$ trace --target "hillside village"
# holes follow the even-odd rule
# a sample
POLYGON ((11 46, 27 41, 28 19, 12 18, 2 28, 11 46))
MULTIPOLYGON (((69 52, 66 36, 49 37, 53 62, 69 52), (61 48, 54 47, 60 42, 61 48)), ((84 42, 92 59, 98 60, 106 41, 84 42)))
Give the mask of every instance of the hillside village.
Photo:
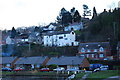
MULTIPOLYGON (((50 25, 44 26, 35 26, 20 28, 15 29, 13 26, 11 30, 5 30, 1 31, 2 33, 2 40, 0 40, 0 50, 2 47, 2 51, 0 54, 2 56, 5 58, 9 58, 13 57, 16 58, 9 63, 6 62, 5 65, 9 65, 14 62, 15 63, 11 65, 14 65, 30 63, 27 66, 31 65, 33 68, 35 64, 38 68, 40 65, 41 64, 45 65, 52 64, 57 64, 57 66, 59 62, 59 57, 62 58, 66 58, 62 60, 64 61, 69 60, 68 58, 72 59, 72 57, 74 59, 74 63, 73 60, 70 61, 70 64, 63 64, 62 61, 59 65, 60 66, 70 67, 70 65, 77 64, 82 67, 88 67, 89 63, 88 64, 88 60, 108 60, 106 61, 113 60, 120 60, 120 39, 116 36, 120 36, 119 33, 119 29, 120 23, 117 24, 118 21, 120 21, 120 18, 116 19, 116 23, 114 26, 118 27, 118 31, 116 28, 113 32, 111 26, 113 27, 112 23, 104 24, 104 21, 108 22, 106 21, 108 20, 101 21, 99 22, 99 18, 102 14, 103 15, 101 20, 103 20, 104 19, 103 16, 106 15, 108 17, 117 11, 120 12, 120 9, 115 9, 113 12, 104 10, 101 14, 97 15, 94 13, 95 14, 93 18, 91 19, 89 19, 84 17, 80 17, 72 20, 68 22, 65 21, 65 22, 60 23, 60 21, 53 23, 48 24, 50 25), (40 58, 44 56, 47 56, 44 58, 48 61, 43 61, 40 63, 33 63, 31 61, 33 57, 36 58, 38 57, 36 56, 42 56, 38 58, 40 58), (79 64, 79 62, 75 64, 78 58, 84 56, 86 64, 79 64), (56 58, 54 57, 58 58, 58 62, 52 63, 52 59, 56 58), (22 62, 22 59, 25 59, 23 58, 27 59, 31 58, 30 61, 26 62, 28 60, 22 62), (102 24, 102 26, 101 27, 97 25, 102 24), (106 31, 108 28, 108 32, 106 31), (107 32, 108 34, 105 33, 107 32), (37 65, 38 64, 39 64, 38 66, 37 65)), ((77 10, 76 11, 73 15, 78 13, 77 10)), ((84 59, 82 58, 81 59, 84 61, 84 59)), ((61 10, 65 11, 64 9, 61 10)), ((112 21, 111 19, 110 23, 112 21)))

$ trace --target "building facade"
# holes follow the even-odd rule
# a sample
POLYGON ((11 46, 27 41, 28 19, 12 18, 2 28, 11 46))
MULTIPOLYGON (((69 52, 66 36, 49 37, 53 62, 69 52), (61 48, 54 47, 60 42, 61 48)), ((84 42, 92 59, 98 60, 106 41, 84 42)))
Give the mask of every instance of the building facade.
POLYGON ((111 55, 111 51, 109 42, 93 42, 89 43, 80 43, 78 50, 78 53, 81 55, 85 55, 87 58, 97 60, 104 60, 113 59, 113 57, 111 55))
POLYGON ((43 42, 44 46, 77 46, 78 44, 77 40, 76 42, 75 39, 76 41, 76 36, 74 32, 75 31, 68 31, 66 32, 58 32, 48 33, 43 36, 43 42))

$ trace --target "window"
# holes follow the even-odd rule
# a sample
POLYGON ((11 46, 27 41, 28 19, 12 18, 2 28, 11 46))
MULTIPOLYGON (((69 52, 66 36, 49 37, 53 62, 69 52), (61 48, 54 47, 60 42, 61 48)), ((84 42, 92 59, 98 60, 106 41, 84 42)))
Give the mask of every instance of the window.
POLYGON ((94 49, 94 52, 97 52, 97 49, 94 49))
POLYGON ((74 32, 71 33, 74 35, 74 32))
POLYGON ((102 52, 104 51, 103 47, 100 47, 99 51, 102 52))
POLYGON ((63 39, 62 35, 60 38, 59 36, 59 39, 63 39))
POLYGON ((94 56, 94 54, 92 54, 92 59, 94 56))
POLYGON ((66 34, 64 34, 64 37, 66 37, 66 34))
POLYGON ((88 48, 87 52, 91 52, 88 48))
POLYGON ((89 56, 89 54, 86 54, 87 59, 89 56))
POLYGON ((85 52, 85 49, 83 48, 82 47, 81 52, 85 52))
POLYGON ((104 55, 105 54, 101 53, 100 52, 99 57, 103 58, 101 57, 104 57, 104 55))
POLYGON ((64 39, 67 40, 67 38, 64 39))

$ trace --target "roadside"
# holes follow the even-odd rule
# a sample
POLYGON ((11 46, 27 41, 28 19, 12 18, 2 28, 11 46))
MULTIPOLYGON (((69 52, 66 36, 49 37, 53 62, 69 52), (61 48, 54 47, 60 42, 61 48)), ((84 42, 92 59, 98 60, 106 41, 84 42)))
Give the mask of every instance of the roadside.
POLYGON ((120 76, 113 76, 106 79, 102 79, 105 80, 120 80, 120 76))

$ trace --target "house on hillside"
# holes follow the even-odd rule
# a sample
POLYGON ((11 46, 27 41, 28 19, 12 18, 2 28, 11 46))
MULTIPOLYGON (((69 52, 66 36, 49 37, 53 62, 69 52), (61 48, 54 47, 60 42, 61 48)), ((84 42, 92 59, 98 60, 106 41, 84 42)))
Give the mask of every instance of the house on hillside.
POLYGON ((82 22, 78 23, 79 22, 75 22, 71 24, 69 24, 69 26, 64 27, 64 31, 68 31, 75 30, 82 30, 83 29, 83 25, 82 22))
POLYGON ((57 32, 47 33, 44 35, 43 36, 43 42, 44 46, 78 46, 78 42, 76 40, 76 36, 74 32, 75 31, 67 31, 65 32, 57 32))
POLYGON ((13 68, 14 67, 14 63, 19 59, 16 57, 0 57, 0 60, 2 60, 2 64, 0 64, 1 65, 3 66, 1 67, 8 67, 13 68))
POLYGON ((15 67, 24 67, 26 69, 31 69, 40 68, 41 65, 45 66, 49 59, 49 58, 45 56, 41 57, 43 56, 37 56, 35 57, 20 57, 15 63, 15 67))
POLYGON ((78 53, 82 55, 85 55, 87 58, 95 60, 106 60, 113 59, 111 55, 111 50, 109 42, 92 42, 90 43, 80 43, 78 50, 78 53))
POLYGON ((38 44, 42 44, 42 37, 40 33, 36 32, 32 33, 31 33, 28 38, 28 42, 30 42, 38 44))
POLYGON ((59 67, 64 67, 65 69, 69 69, 74 67, 75 68, 77 69, 85 67, 89 67, 89 63, 87 59, 83 56, 71 56, 69 57, 63 56, 61 57, 51 57, 47 64, 48 65, 55 64, 59 67))

